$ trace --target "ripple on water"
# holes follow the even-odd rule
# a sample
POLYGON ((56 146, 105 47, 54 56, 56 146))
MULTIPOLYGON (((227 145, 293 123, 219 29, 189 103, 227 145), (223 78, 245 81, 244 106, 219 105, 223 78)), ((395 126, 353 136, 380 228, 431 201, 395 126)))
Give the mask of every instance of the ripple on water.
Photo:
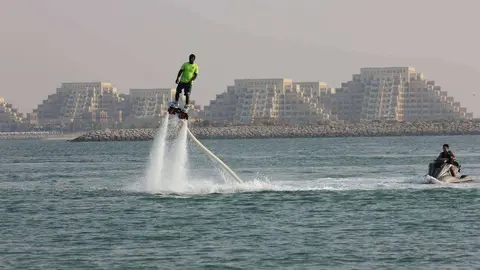
POLYGON ((215 152, 247 182, 239 185, 226 184, 221 175, 200 151, 191 151, 189 158, 190 176, 187 188, 182 192, 155 193, 142 190, 141 182, 151 142, 76 144, 49 142, 0 142, 1 147, 14 155, 1 157, 0 194, 0 235, 0 267, 17 269, 128 268, 196 269, 200 268, 237 269, 332 269, 336 268, 357 269, 393 268, 416 269, 476 268, 480 254, 480 226, 478 216, 480 184, 476 182, 457 185, 424 184, 425 165, 438 151, 437 146, 448 140, 462 160, 462 170, 471 175, 480 175, 480 156, 476 137, 461 137, 369 138, 276 140, 238 140, 206 141, 205 145, 215 152), (407 155, 407 159, 398 159, 395 155, 407 155), (249 158, 254 152, 259 158, 249 158))

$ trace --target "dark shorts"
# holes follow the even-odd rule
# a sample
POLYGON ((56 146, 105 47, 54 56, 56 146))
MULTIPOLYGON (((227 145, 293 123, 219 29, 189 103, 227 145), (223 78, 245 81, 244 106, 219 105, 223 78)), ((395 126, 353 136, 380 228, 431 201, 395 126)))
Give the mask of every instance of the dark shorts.
POLYGON ((193 84, 184 83, 180 82, 177 87, 176 90, 177 93, 181 93, 182 91, 183 89, 184 91, 184 95, 189 95, 191 93, 192 85, 193 84))

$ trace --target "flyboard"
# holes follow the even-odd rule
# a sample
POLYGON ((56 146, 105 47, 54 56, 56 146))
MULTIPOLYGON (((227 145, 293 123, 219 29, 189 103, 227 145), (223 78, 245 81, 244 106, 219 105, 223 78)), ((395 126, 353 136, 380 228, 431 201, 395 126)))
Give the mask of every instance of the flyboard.
MULTIPOLYGON (((219 163, 222 167, 224 169, 239 183, 243 183, 243 182, 225 163, 214 154, 207 148, 193 135, 188 127, 187 128, 187 132, 189 136, 207 155, 211 158, 219 163)), ((168 109, 168 113, 171 115, 176 115, 180 118, 178 119, 184 120, 184 124, 187 124, 188 117, 188 113, 181 110, 182 109, 170 107, 168 109)))
POLYGON ((177 115, 179 119, 184 120, 188 120, 188 113, 179 108, 171 107, 169 107, 168 110, 167 110, 170 115, 177 115))

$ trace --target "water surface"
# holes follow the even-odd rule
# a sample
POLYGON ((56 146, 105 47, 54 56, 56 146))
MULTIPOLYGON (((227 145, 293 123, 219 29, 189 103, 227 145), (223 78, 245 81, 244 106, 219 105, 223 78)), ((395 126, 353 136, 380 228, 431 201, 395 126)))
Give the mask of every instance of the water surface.
POLYGON ((480 176, 480 136, 440 136, 435 137, 329 138, 222 140, 204 140, 204 144, 234 170, 246 183, 242 185, 225 184, 221 173, 201 150, 190 141, 188 163, 188 188, 179 194, 157 194, 140 189, 152 142, 125 142, 73 143, 62 141, 1 141, 0 174, 0 269, 287 269, 476 269, 480 263, 480 216, 479 183, 432 185, 423 183, 428 163, 441 151, 442 143, 449 143, 462 165, 462 172, 474 176, 480 176))

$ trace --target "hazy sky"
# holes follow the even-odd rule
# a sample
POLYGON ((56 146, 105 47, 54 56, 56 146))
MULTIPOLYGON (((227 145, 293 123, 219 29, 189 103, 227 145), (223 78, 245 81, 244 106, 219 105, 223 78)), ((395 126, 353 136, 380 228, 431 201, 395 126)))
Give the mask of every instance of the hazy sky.
POLYGON ((179 68, 191 52, 196 54, 200 72, 191 97, 204 106, 237 78, 256 78, 287 77, 296 81, 315 80, 325 81, 332 87, 338 87, 365 66, 412 66, 424 73, 427 79, 434 80, 477 116, 480 115, 480 93, 477 82, 480 78, 480 37, 478 33, 480 1, 405 0, 401 1, 365 0, 135 0, 0 0, 0 95, 24 112, 29 112, 56 90, 61 82, 106 80, 114 83, 122 93, 128 93, 129 88, 176 87, 174 81, 179 68))

